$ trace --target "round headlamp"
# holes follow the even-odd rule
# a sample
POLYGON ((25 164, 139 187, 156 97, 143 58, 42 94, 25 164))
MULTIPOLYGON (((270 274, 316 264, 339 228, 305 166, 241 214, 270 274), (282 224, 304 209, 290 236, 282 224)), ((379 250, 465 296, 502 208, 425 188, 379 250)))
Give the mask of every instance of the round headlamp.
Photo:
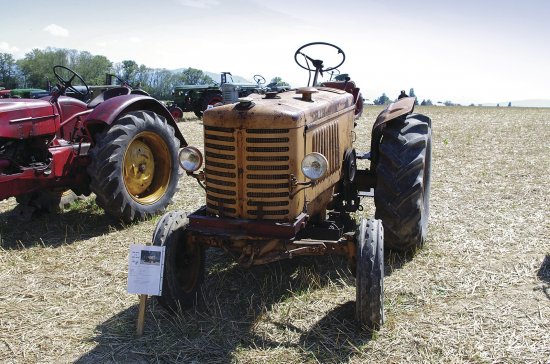
POLYGON ((325 176, 327 172, 328 168, 328 162, 325 156, 317 152, 313 152, 305 156, 301 164, 301 169, 304 175, 308 178, 312 180, 317 180, 325 176))
POLYGON ((179 164, 185 171, 189 172, 193 172, 197 170, 202 166, 203 158, 201 152, 197 148, 188 146, 180 149, 179 154, 179 164))

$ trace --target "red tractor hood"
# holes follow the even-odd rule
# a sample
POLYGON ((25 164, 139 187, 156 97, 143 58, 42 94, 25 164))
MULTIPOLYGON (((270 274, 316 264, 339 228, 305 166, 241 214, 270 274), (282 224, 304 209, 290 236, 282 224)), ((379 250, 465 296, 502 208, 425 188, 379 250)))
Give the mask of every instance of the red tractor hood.
POLYGON ((0 138, 13 138, 22 139, 40 135, 55 134, 56 130, 56 120, 59 116, 55 108, 49 101, 40 99, 2 99, 0 102, 0 138))

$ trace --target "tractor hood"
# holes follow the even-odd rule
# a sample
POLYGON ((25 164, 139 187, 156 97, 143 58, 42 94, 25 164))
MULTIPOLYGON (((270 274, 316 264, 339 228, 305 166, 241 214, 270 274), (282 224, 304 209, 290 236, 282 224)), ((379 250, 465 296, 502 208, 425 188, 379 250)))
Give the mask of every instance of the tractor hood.
POLYGON ((251 102, 231 104, 212 108, 205 111, 203 118, 204 126, 219 125, 241 129, 256 128, 271 128, 275 125, 281 128, 299 128, 310 124, 322 122, 322 120, 333 118, 345 113, 353 112, 354 108, 353 98, 351 94, 341 90, 329 88, 320 87, 312 90, 311 100, 306 100, 300 95, 294 92, 285 92, 271 96, 253 94, 249 96, 251 102))
POLYGON ((48 101, 40 99, 2 99, 0 102, 0 137, 22 139, 40 135, 55 134, 55 126, 58 115, 54 106, 48 101))

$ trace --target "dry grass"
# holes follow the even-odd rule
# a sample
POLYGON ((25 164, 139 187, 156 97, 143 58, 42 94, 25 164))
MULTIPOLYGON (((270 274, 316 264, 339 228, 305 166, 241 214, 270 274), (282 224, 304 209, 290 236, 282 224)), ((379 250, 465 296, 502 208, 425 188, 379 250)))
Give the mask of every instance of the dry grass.
MULTIPOLYGON (((209 251, 204 307, 173 317, 152 302, 148 307, 144 337, 134 338, 137 298, 126 293, 128 243, 149 243, 156 219, 123 227, 106 218, 90 199, 62 214, 41 216, 31 223, 8 222, 8 216, 15 203, 11 199, 0 203, 0 362, 136 362, 275 363, 454 362, 550 362, 550 239, 548 183, 550 168, 550 109, 485 108, 432 108, 418 109, 433 118, 434 141, 430 233, 426 247, 411 259, 390 255, 386 262, 386 325, 372 337, 358 330, 353 320, 355 288, 344 262, 338 259, 299 259, 247 270, 236 265, 218 251, 209 251)), ((200 206, 204 194, 194 181, 183 178, 173 208, 190 211, 200 206)), ((380 108, 368 108, 358 128, 358 149, 368 149, 370 127, 380 108)), ((201 122, 188 114, 180 126, 189 143, 202 146, 201 122)), ((365 214, 372 213, 372 201, 364 200, 365 214)))

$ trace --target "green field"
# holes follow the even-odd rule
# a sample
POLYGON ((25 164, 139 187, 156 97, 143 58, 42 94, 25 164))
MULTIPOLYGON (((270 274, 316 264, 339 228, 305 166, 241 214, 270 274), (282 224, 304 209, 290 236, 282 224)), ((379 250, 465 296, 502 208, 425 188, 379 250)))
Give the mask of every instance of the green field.
MULTIPOLYGON (((416 110, 431 117, 433 122, 433 161, 429 236, 426 246, 411 259, 391 254, 386 255, 385 299, 386 323, 374 336, 360 331, 354 321, 355 287, 345 261, 330 257, 297 259, 244 270, 218 250, 208 250, 208 272, 204 287, 205 305, 179 316, 171 316, 151 299, 147 309, 144 337, 134 337, 138 297, 126 293, 129 243, 149 243, 158 218, 124 227, 112 221, 89 198, 60 214, 39 216, 31 224, 8 220, 15 199, 0 201, 0 362, 70 362, 87 363, 112 362, 150 363, 163 362, 204 363, 406 363, 550 363, 550 199, 548 194, 550 169, 550 109, 518 108, 426 107, 416 110)), ((191 212, 202 204, 203 191, 192 178, 182 177, 172 208, 191 212)), ((368 106, 357 128, 357 150, 367 150, 373 121, 382 109, 368 106)), ((190 144, 202 147, 202 123, 188 114, 179 126, 190 144)), ((365 217, 373 214, 373 200, 363 200, 365 217)))

